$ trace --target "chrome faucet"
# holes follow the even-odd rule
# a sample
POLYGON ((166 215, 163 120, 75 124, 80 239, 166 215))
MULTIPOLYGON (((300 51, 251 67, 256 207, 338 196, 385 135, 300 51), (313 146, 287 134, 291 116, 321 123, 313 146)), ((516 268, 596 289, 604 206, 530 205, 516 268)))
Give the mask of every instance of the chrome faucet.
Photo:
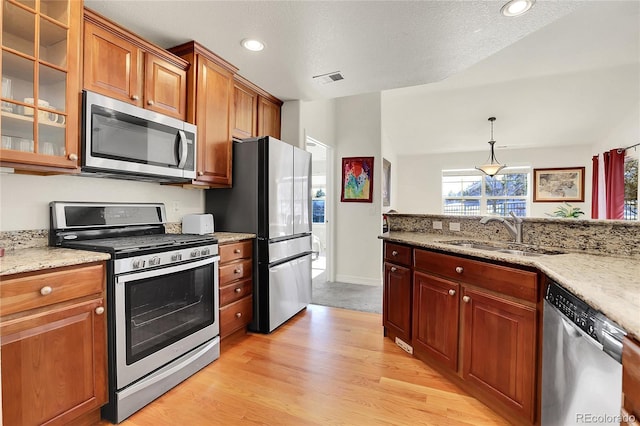
POLYGON ((518 217, 512 212, 508 213, 513 217, 513 223, 509 222, 508 220, 503 217, 491 216, 486 216, 481 219, 480 223, 484 225, 492 221, 497 221, 502 223, 505 227, 509 233, 515 240, 516 243, 522 243, 522 219, 518 217))

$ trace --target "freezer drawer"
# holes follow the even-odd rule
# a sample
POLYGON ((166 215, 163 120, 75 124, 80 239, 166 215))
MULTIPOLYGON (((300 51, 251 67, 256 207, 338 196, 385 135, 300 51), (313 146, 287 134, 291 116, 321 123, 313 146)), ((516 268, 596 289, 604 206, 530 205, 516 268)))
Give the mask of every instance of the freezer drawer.
POLYGON ((303 254, 312 251, 311 245, 312 237, 309 235, 301 237, 271 243, 269 243, 269 264, 271 264, 279 261, 299 254, 303 254))
POLYGON ((303 309, 311 302, 311 253, 304 256, 276 266, 269 268, 269 333, 303 309))

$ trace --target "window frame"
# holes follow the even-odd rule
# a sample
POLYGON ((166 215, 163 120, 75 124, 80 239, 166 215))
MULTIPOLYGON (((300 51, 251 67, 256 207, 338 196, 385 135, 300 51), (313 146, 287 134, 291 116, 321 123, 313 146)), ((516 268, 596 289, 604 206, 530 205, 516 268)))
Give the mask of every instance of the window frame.
MULTIPOLYGON (((526 217, 531 214, 532 174, 532 166, 519 166, 515 167, 508 167, 502 170, 499 175, 510 174, 526 174, 527 184, 526 196, 511 196, 507 195, 501 196, 490 196, 486 194, 487 175, 475 169, 443 169, 441 172, 441 183, 440 187, 441 193, 441 211, 443 215, 454 215, 473 216, 476 214, 452 213, 445 212, 445 202, 447 199, 454 200, 479 200, 480 207, 478 215, 482 216, 487 215, 495 215, 488 212, 488 200, 505 200, 520 199, 524 201, 525 205, 525 215, 520 217, 526 217), (443 187, 445 177, 455 177, 458 176, 473 176, 481 178, 481 191, 480 196, 461 196, 449 197, 444 194, 443 187)), ((507 217, 507 214, 501 217, 507 217)))

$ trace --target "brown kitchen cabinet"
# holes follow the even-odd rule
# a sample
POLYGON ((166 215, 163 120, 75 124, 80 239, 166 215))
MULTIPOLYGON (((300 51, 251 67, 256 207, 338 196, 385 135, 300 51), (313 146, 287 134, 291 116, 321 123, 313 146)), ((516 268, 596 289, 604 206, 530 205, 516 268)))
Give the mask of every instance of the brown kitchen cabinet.
POLYGON ((622 380, 622 407, 621 411, 622 417, 621 425, 637 426, 640 425, 640 343, 626 336, 623 342, 622 367, 623 371, 622 380))
POLYGON ((257 133, 258 95, 251 83, 240 76, 236 75, 234 78, 234 122, 232 132, 233 137, 240 139, 255 137, 257 133))
POLYGON ((258 112, 257 116, 258 126, 258 136, 271 136, 280 139, 281 135, 281 108, 282 102, 276 98, 260 95, 258 98, 258 112))
POLYGON ((107 400, 107 364, 105 302, 104 296, 105 268, 103 262, 85 265, 65 267, 41 272, 33 272, 0 277, 0 326, 2 386, 2 419, 6 425, 37 425, 45 423, 50 425, 89 424, 98 422, 100 418, 100 408, 107 400))
POLYGON ((533 424, 537 421, 538 334, 540 301, 538 276, 536 272, 414 248, 413 259, 413 337, 412 344, 415 356, 428 362, 432 361, 450 371, 476 396, 516 423, 533 424))
POLYGON ((203 187, 232 187, 232 131, 234 120, 234 78, 237 68, 222 59, 198 43, 193 41, 170 49, 170 51, 186 60, 191 64, 187 78, 189 82, 187 97, 187 121, 196 124, 198 129, 197 175, 193 184, 203 187))
POLYGON ((220 245, 219 279, 220 287, 219 293, 220 301, 220 337, 223 339, 238 331, 246 328, 253 318, 253 239, 220 245))
POLYGON ((411 344, 412 287, 410 266, 412 249, 406 246, 385 242, 383 249, 384 253, 384 278, 383 301, 383 323, 385 335, 393 339, 398 338, 407 344, 411 344))
POLYGON ((92 11, 85 9, 84 18, 84 88, 115 99, 183 120, 186 118, 187 74, 188 63, 163 49, 152 44, 92 11))
POLYGON ((455 371, 458 365, 458 338, 460 299, 459 300, 460 287, 458 283, 421 272, 414 272, 413 319, 413 337, 412 344, 414 351, 422 352, 439 361, 451 369, 455 371))
POLYGON ((0 148, 0 162, 2 166, 13 168, 21 172, 40 174, 71 173, 76 172, 78 167, 80 70, 79 66, 82 20, 82 2, 71 0, 66 1, 36 0, 17 2, 2 0, 2 59, 0 63, 2 78, 2 91, 0 125, 2 144, 0 148))

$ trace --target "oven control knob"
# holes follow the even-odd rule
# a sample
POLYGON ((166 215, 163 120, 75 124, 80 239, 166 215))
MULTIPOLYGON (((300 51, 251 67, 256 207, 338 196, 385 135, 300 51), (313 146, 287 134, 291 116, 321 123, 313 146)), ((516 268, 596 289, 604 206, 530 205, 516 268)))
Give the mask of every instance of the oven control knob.
POLYGON ((137 259, 132 261, 132 266, 134 269, 139 269, 144 267, 145 265, 145 261, 140 259, 137 259))
POLYGON ((181 261, 182 259, 182 254, 180 253, 176 253, 171 256, 171 261, 175 262, 176 261, 181 261))
POLYGON ((195 249, 197 250, 193 250, 190 254, 190 255, 192 258, 197 257, 201 255, 201 253, 199 249, 195 249))
POLYGON ((162 262, 161 261, 160 257, 155 256, 150 259, 149 260, 149 266, 153 266, 158 265, 162 262))
POLYGON ((210 249, 208 248, 204 248, 205 249, 202 249, 201 253, 204 257, 204 255, 209 255, 210 253, 210 249))

